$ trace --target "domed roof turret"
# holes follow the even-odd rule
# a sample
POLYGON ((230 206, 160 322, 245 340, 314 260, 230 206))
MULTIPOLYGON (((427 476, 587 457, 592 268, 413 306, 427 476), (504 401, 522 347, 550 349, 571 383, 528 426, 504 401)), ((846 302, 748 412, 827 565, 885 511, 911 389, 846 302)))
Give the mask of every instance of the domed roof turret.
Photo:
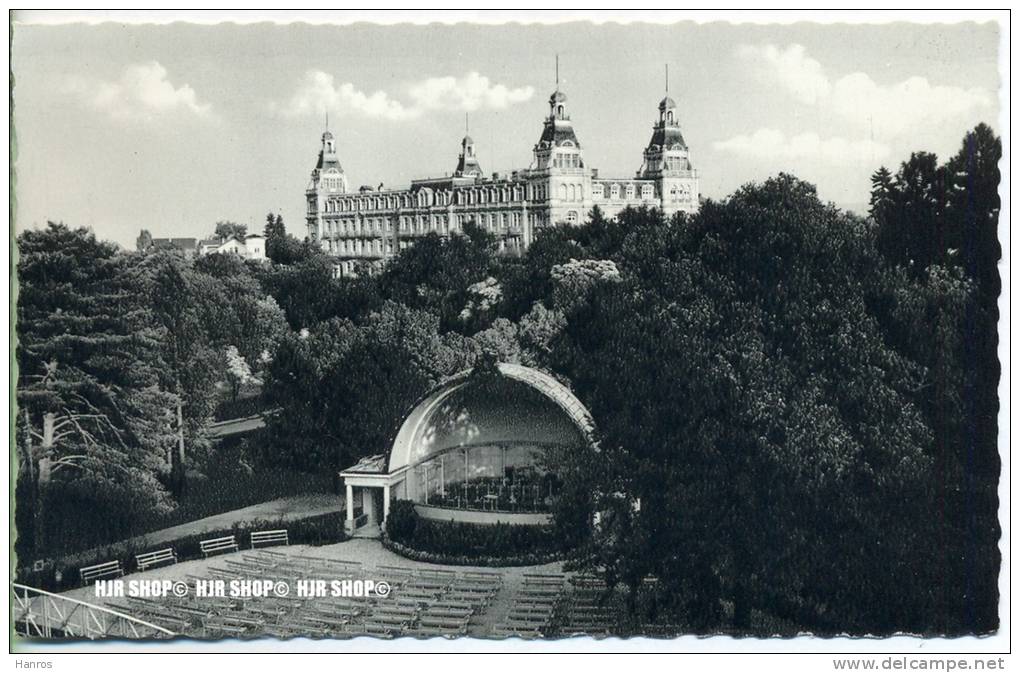
POLYGON ((554 103, 565 102, 567 99, 567 95, 558 89, 550 96, 550 103, 556 104, 554 103))
POLYGON ((677 107, 675 102, 672 98, 667 95, 667 96, 663 98, 658 107, 660 111, 664 111, 668 109, 674 109, 677 107))
POLYGON ((336 153, 336 147, 334 135, 327 129, 322 135, 322 143, 318 158, 316 165, 316 169, 321 170, 329 168, 335 168, 343 172, 336 153))
POLYGON ((479 160, 475 154, 474 141, 469 135, 465 135, 461 143, 463 149, 459 155, 458 159, 458 163, 454 173, 454 177, 480 177, 483 175, 479 160))

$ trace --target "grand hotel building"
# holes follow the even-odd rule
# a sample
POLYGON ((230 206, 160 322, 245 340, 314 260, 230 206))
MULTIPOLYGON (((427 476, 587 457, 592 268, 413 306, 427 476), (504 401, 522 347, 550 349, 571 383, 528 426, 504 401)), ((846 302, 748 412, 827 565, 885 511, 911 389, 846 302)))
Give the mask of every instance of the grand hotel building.
POLYGON ((306 192, 308 237, 336 259, 341 273, 349 273, 358 260, 381 261, 412 245, 416 239, 431 232, 446 235, 459 230, 470 221, 496 235, 501 250, 514 255, 529 246, 537 229, 557 223, 579 224, 595 205, 610 218, 628 206, 658 208, 668 216, 678 211, 695 212, 700 204, 698 174, 692 165, 689 150, 681 132, 676 104, 668 95, 658 104, 658 117, 635 178, 602 178, 596 169, 588 167, 566 106, 567 96, 557 88, 549 100, 549 108, 530 168, 513 171, 510 175, 483 174, 472 138, 465 136, 455 173, 451 176, 414 180, 408 189, 373 189, 367 186, 350 192, 347 177, 338 159, 334 135, 327 130, 322 136, 322 146, 306 192))

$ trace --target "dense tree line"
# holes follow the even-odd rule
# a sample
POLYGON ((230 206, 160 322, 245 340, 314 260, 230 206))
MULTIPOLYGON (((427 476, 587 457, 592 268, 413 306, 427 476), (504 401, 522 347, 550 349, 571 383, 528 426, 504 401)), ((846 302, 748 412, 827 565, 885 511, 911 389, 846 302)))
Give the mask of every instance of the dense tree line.
MULTIPOLYGON (((986 632, 997 627, 998 503, 996 312, 999 138, 980 125, 945 165, 929 154, 916 153, 897 170, 874 173, 871 218, 858 217, 820 201, 813 186, 786 174, 744 187, 723 201, 706 201, 697 215, 665 218, 655 210, 628 210, 609 220, 595 208, 584 227, 548 227, 519 258, 500 255, 493 235, 473 226, 450 238, 429 234, 378 271, 338 278, 331 259, 287 234, 279 215, 265 220, 269 263, 256 264, 217 254, 192 261, 170 253, 122 254, 85 232, 57 225, 20 235, 19 400, 26 412, 19 450, 39 457, 45 414, 90 414, 70 393, 91 385, 91 446, 67 434, 46 449, 59 462, 61 485, 136 500, 148 508, 171 507, 209 446, 202 436, 218 401, 253 385, 268 422, 264 435, 244 445, 244 459, 256 466, 285 466, 334 474, 363 456, 385 452, 409 405, 445 376, 498 359, 543 368, 567 383, 591 410, 600 428, 597 453, 549 457, 566 480, 554 514, 558 534, 578 546, 575 567, 604 571, 610 583, 636 587, 651 573, 663 588, 650 608, 698 632, 753 629, 764 615, 819 632, 986 632), (100 469, 108 450, 142 474, 138 481, 100 469), (45 377, 64 377, 55 389, 45 377)), ((29 460, 18 488, 38 492, 37 465, 29 460)), ((33 524, 19 509, 19 532, 33 524)))
POLYGON ((257 384, 287 327, 283 312, 255 277, 252 266, 232 256, 216 254, 193 260, 176 251, 125 253, 86 230, 51 222, 45 230, 23 232, 18 238, 18 456, 18 553, 24 558, 125 537, 144 519, 171 510, 187 490, 187 471, 200 469, 209 456, 207 429, 218 403, 242 362, 250 384, 257 384))

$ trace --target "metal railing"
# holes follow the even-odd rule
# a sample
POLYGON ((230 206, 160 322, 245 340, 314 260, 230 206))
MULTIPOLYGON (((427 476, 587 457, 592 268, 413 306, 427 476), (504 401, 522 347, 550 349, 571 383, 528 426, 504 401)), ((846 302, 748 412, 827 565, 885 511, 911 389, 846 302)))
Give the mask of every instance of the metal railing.
POLYGON ((12 626, 18 636, 30 638, 114 638, 161 639, 175 637, 175 633, 165 628, 114 610, 16 583, 11 583, 12 626))

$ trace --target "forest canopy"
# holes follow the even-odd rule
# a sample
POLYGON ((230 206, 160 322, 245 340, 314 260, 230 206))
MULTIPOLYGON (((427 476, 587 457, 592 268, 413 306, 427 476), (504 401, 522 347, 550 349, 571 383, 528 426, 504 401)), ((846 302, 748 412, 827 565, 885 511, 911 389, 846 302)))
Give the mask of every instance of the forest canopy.
POLYGON ((259 263, 219 254, 193 258, 172 250, 125 252, 84 229, 56 223, 18 235, 17 552, 24 561, 63 553, 79 531, 106 526, 111 539, 78 540, 81 546, 110 542, 185 504, 197 483, 227 466, 256 473, 283 469, 331 476, 365 456, 383 452, 407 407, 443 378, 491 360, 525 364, 551 373, 570 387, 597 420, 600 449, 595 459, 565 456, 553 523, 575 547, 571 567, 604 572, 610 584, 635 588, 651 574, 667 589, 652 610, 672 614, 694 632, 747 628, 758 611, 821 633, 987 633, 998 626, 997 296, 1000 139, 982 124, 966 135, 959 152, 941 165, 934 155, 916 152, 897 168, 875 171, 869 215, 850 214, 820 200, 814 186, 786 173, 743 187, 723 200, 706 200, 694 216, 631 208, 610 219, 594 208, 584 225, 546 227, 521 256, 499 255, 496 236, 471 224, 452 236, 427 235, 375 272, 339 277, 329 256, 286 234, 281 216, 266 217, 268 261, 259 263), (266 429, 238 445, 210 441, 209 425, 242 409, 264 414, 266 429))

